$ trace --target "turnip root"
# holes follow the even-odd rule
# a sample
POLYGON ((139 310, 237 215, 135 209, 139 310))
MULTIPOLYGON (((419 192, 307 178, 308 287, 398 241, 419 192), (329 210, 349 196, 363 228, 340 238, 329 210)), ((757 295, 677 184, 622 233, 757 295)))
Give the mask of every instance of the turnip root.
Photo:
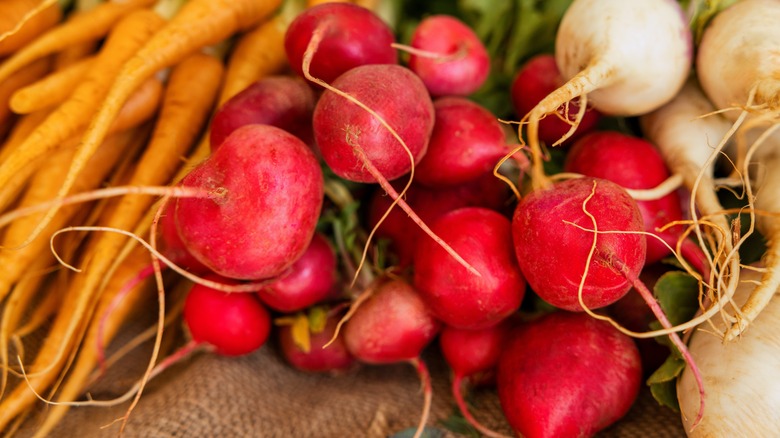
MULTIPOLYGON (((622 0, 575 0, 564 14, 556 36, 555 59, 562 75, 568 82, 542 100, 527 116, 527 139, 533 156, 531 174, 534 188, 546 187, 550 183, 544 175, 538 135, 539 120, 573 99, 581 97, 599 111, 609 115, 633 116, 652 111, 672 99, 681 88, 690 71, 692 51, 692 37, 682 10, 677 2, 669 0, 646 0, 629 2, 622 0)), ((576 121, 570 133, 577 127, 576 121)))
MULTIPOLYGON (((703 417, 697 427, 692 427, 692 421, 698 407, 699 401, 693 377, 687 367, 678 381, 677 392, 683 422, 689 437, 723 438, 740 436, 751 437, 776 436, 780 422, 780 393, 774 386, 780 367, 780 333, 776 328, 776 322, 780 320, 780 300, 776 285, 769 295, 771 299, 751 327, 735 342, 723 343, 720 337, 712 334, 710 326, 694 332, 689 343, 690 352, 698 365, 709 394, 703 417)), ((752 297, 763 282, 761 273, 751 268, 744 268, 739 276, 742 280, 733 298, 737 304, 742 304, 748 297, 752 297)), ((715 321, 718 330, 729 329, 722 321, 715 321)))

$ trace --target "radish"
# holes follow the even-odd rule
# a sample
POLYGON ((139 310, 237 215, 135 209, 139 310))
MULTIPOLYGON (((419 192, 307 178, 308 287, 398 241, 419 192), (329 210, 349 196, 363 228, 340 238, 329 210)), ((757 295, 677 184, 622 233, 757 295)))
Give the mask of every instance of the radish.
POLYGON ((521 200, 515 211, 512 223, 513 236, 518 263, 530 287, 543 299, 554 306, 571 311, 583 310, 582 304, 591 309, 603 307, 613 303, 625 295, 632 285, 622 270, 626 270, 636 277, 644 266, 646 250, 646 237, 637 233, 643 231, 641 214, 635 202, 623 188, 610 181, 596 178, 585 177, 556 183, 550 188, 532 192, 521 200), (578 228, 575 224, 590 230, 617 231, 622 234, 598 234, 578 228), (594 256, 588 257, 595 240, 594 256), (588 215, 584 210, 586 199, 588 215))
MULTIPOLYGON (((227 293, 198 284, 194 284, 186 298, 183 310, 183 318, 195 343, 213 347, 216 353, 225 356, 238 356, 248 354, 260 348, 268 339, 271 328, 270 314, 254 294, 242 293, 227 293)), ((209 279, 225 284, 239 284, 235 281, 211 275, 209 279)))
POLYGON ((478 90, 486 80, 490 71, 490 57, 483 43, 472 29, 457 18, 447 15, 433 15, 425 17, 417 26, 411 38, 410 56, 408 65, 422 80, 432 96, 454 95, 465 96, 478 90))
POLYGON ((278 276, 303 254, 313 236, 323 201, 323 175, 318 162, 312 151, 299 139, 279 128, 266 125, 247 125, 234 131, 210 157, 190 172, 182 181, 183 186, 200 187, 215 194, 210 198, 181 198, 177 200, 174 214, 179 235, 192 255, 221 276, 239 279, 262 279, 278 276))
POLYGON ((435 121, 427 151, 415 169, 416 181, 429 186, 447 186, 463 183, 474 179, 492 170, 500 159, 509 152, 503 129, 496 116, 480 105, 463 97, 451 96, 434 100, 435 121))
MULTIPOLYGON (((689 437, 694 437, 775 436, 780 422, 780 393, 774 385, 780 364, 780 334, 776 328, 776 323, 780 318, 780 302, 775 284, 773 296, 748 330, 735 342, 723 343, 720 337, 712 334, 712 327, 706 325, 694 331, 689 344, 691 354, 699 365, 704 379, 709 385, 710 393, 704 415, 700 423, 694 427, 693 418, 699 402, 692 373, 686 368, 677 382, 677 393, 683 422, 689 437)), ((735 305, 741 305, 765 284, 759 266, 745 268, 740 274, 741 282, 734 296, 735 305)), ((725 331, 730 328, 721 319, 714 322, 716 331, 725 331)))
POLYGON ((319 33, 322 39, 317 51, 313 56, 311 62, 310 75, 329 83, 345 72, 355 67, 370 64, 397 64, 397 54, 392 45, 396 40, 391 28, 380 18, 370 10, 356 5, 344 2, 321 3, 307 9, 296 16, 287 29, 284 40, 284 46, 290 66, 301 76, 305 76, 303 62, 307 49, 314 34, 319 33))
POLYGON ((692 36, 683 12, 678 3, 672 0, 645 0, 628 2, 621 0, 575 0, 564 14, 556 35, 555 58, 562 75, 568 82, 542 99, 527 115, 527 137, 532 155, 532 184, 535 189, 549 185, 542 168, 538 131, 539 119, 558 110, 560 106, 581 96, 583 107, 586 99, 599 111, 609 115, 632 116, 652 111, 672 99, 681 88, 690 71, 692 51, 692 36))
POLYGON ((466 207, 446 213, 434 222, 432 230, 466 258, 482 275, 478 277, 472 275, 450 258, 436 242, 424 236, 417 245, 414 260, 414 285, 436 316, 447 325, 467 329, 481 329, 495 325, 519 309, 525 290, 525 282, 518 266, 512 243, 512 225, 509 219, 495 211, 478 207, 466 207))
POLYGON ((326 90, 317 102, 313 116, 314 135, 324 160, 336 175, 351 181, 373 183, 381 178, 393 180, 407 174, 426 152, 434 123, 434 106, 424 86, 418 77, 407 68, 397 65, 366 65, 349 70, 332 83, 333 87, 350 95, 373 110, 396 130, 408 150, 392 134, 376 116, 331 90, 326 90), (365 165, 370 162, 380 175, 373 172, 365 165))
MULTIPOLYGON (((533 57, 526 62, 516 74, 512 80, 510 91, 510 96, 516 114, 521 117, 529 112, 546 96, 561 86, 564 82, 556 63, 554 55, 550 54, 541 54, 533 57)), ((538 133, 540 141, 550 145, 555 143, 567 133, 576 119, 576 115, 579 111, 579 104, 574 100, 568 104, 568 109, 561 106, 555 114, 548 115, 539 121, 538 133)), ((602 116, 595 108, 587 108, 576 130, 564 144, 568 144, 580 136, 595 129, 602 116)))
POLYGON ((167 203, 158 223, 158 227, 162 243, 160 250, 162 254, 175 263, 191 272, 198 274, 209 273, 210 269, 193 256, 182 241, 179 235, 173 213, 175 207, 175 203, 167 203))
POLYGON ((452 370, 453 374, 452 385, 452 392, 459 409, 468 422, 484 435, 491 437, 500 437, 501 435, 489 429, 477 421, 470 412, 462 394, 463 382, 476 383, 495 373, 495 368, 508 340, 511 326, 510 320, 506 319, 500 323, 489 328, 478 330, 464 330, 445 325, 442 329, 439 338, 439 346, 446 361, 452 370))
POLYGON ((294 332, 296 328, 295 324, 286 324, 279 327, 278 336, 281 352, 285 360, 292 366, 300 371, 323 373, 341 373, 354 367, 356 363, 355 358, 349 353, 342 337, 337 337, 331 341, 342 313, 334 313, 327 315, 322 327, 314 327, 307 322, 306 326, 309 333, 307 346, 295 341, 294 332))
POLYGON ((590 437, 614 423, 626 414, 638 395, 642 378, 642 370, 638 351, 632 339, 616 330, 608 323, 594 319, 585 314, 558 311, 544 316, 519 327, 513 334, 498 362, 497 383, 499 400, 509 423, 518 434, 528 438, 545 437, 590 437))
MULTIPOLYGON (((652 189, 666 181, 670 176, 669 171, 658 149, 646 140, 614 131, 597 131, 586 135, 575 143, 567 155, 564 165, 565 171, 606 179, 616 183, 627 189, 652 189)), ((674 249, 682 235, 681 227, 672 227, 662 232, 657 230, 673 222, 683 220, 681 200, 677 192, 671 192, 657 199, 636 201, 642 215, 645 231, 663 238, 663 242, 652 238, 648 238, 645 264, 653 264, 670 255, 671 251, 667 245, 674 249)), ((706 256, 698 245, 689 239, 683 239, 680 248, 681 254, 708 278, 709 269, 706 256)))
POLYGON ((258 295, 266 305, 277 311, 289 313, 304 309, 325 300, 334 295, 337 278, 337 262, 335 252, 325 237, 319 233, 315 233, 303 255, 294 262, 290 268, 258 290, 258 295))
POLYGON ((270 76, 253 83, 224 103, 216 112, 209 126, 210 143, 213 149, 217 148, 229 134, 239 127, 249 124, 262 124, 276 126, 295 135, 308 144, 313 143, 311 128, 311 119, 315 102, 315 96, 312 90, 302 79, 285 76, 270 76))
MULTIPOLYGON (((450 187, 434 188, 423 186, 415 181, 406 192, 406 201, 425 223, 432 223, 443 214, 461 207, 478 206, 500 211, 505 210, 509 202, 509 188, 505 183, 494 176, 490 171, 472 181, 450 187)), ((416 226, 410 217, 404 212, 393 209, 381 223, 376 233, 377 237, 390 239, 390 247, 398 259, 398 265, 403 268, 411 265, 416 246, 423 236, 422 230, 416 226)), ((381 188, 376 188, 370 199, 368 209, 368 226, 373 228, 380 223, 380 219, 391 206, 392 200, 381 188)))
POLYGON ((433 315, 415 289, 408 283, 402 280, 390 280, 378 285, 370 297, 360 305, 348 321, 343 330, 344 341, 349 352, 355 356, 359 361, 371 364, 385 364, 401 362, 408 362, 415 366, 423 382, 425 402, 422 417, 415 436, 420 436, 429 415, 432 391, 429 373, 425 364, 419 357, 423 349, 433 340, 440 330, 441 324, 433 315))

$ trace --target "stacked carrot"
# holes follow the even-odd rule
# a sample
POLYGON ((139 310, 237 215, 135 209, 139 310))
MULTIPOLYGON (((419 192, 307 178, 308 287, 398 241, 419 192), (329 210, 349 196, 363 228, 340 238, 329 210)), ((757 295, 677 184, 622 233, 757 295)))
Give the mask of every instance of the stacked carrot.
POLYGON ((277 0, 193 0, 175 2, 168 0, 80 1, 70 10, 51 0, 10 0, 2 4, 0 39, 0 206, 3 212, 0 259, 0 347, 0 431, 13 432, 37 405, 37 396, 63 403, 52 406, 37 433, 45 435, 67 411, 68 403, 78 398, 103 361, 101 345, 110 341, 138 309, 148 304, 153 281, 133 281, 151 259, 149 251, 119 233, 65 233, 49 241, 57 231, 70 226, 95 225, 142 235, 147 232, 156 208, 154 195, 129 193, 135 188, 172 186, 190 166, 210 151, 205 128, 215 107, 257 80, 286 68, 282 37, 293 14, 277 0), (86 204, 69 204, 60 201, 107 186, 128 187, 127 194, 86 204), (25 335, 37 330, 48 333, 34 355, 24 350, 25 335), (134 289, 118 306, 112 299, 131 281, 134 289), (65 269, 54 254, 81 271, 65 269), (100 318, 111 305, 110 318, 100 318))

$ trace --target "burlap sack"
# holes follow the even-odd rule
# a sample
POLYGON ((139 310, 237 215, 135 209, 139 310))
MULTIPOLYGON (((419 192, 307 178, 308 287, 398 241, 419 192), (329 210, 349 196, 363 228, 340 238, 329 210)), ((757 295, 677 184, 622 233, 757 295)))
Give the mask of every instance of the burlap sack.
MULTIPOLYGON (((417 425, 422 404, 419 380, 412 366, 405 364, 385 366, 364 366, 344 375, 334 376, 301 373, 287 366, 270 344, 256 353, 242 358, 223 358, 208 354, 200 354, 170 369, 149 384, 128 423, 125 436, 130 437, 385 437, 417 425)), ((647 392, 643 392, 636 404, 624 419, 598 436, 607 437, 634 437, 667 438, 685 436, 678 415, 656 403, 647 392)), ((116 437, 119 425, 106 426, 125 412, 127 404, 111 408, 73 408, 52 435, 58 437, 116 437)), ((434 378, 434 393, 430 424, 443 432, 439 422, 453 414, 455 406, 450 394, 448 370, 436 352, 427 352, 425 357, 434 378)), ((111 373, 90 393, 96 399, 109 399, 129 388, 144 363, 137 357, 111 373)), ((483 390, 473 393, 474 415, 491 428, 507 434, 512 434, 504 419, 494 390, 483 390)), ((25 425, 19 436, 28 436, 34 431, 37 418, 33 417, 25 425)), ((449 432, 439 436, 459 436, 449 432)))

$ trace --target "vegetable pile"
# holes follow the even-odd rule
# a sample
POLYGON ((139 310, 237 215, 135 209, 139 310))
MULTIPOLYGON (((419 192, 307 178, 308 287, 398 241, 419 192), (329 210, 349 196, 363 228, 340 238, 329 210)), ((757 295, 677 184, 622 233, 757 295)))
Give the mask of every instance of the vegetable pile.
POLYGON ((413 365, 423 385, 419 420, 407 423, 417 438, 433 427, 429 408, 434 397, 426 358, 439 353, 451 371, 453 407, 474 433, 498 438, 508 431, 526 437, 593 436, 621 420, 644 390, 676 412, 689 436, 731 436, 753 421, 742 408, 751 399, 765 400, 760 436, 780 425, 775 392, 763 382, 780 355, 780 342, 771 327, 780 277, 779 180, 772 168, 780 162, 777 24, 780 5, 776 0, 700 1, 644 0, 464 1, 460 2, 247 0, 8 0, 0 26, 0 430, 11 436, 44 404, 35 434, 48 436, 71 407, 131 404, 115 427, 120 435, 151 378, 164 380, 166 369, 194 354, 242 356, 273 348, 294 369, 346 378, 359 367, 392 364, 413 365), (114 400, 93 400, 88 389, 138 345, 153 345, 141 378, 114 400), (469 405, 469 391, 494 391, 507 423, 502 431, 480 423, 479 406, 469 405), (136 314, 156 314, 157 324, 126 339, 136 314), (767 372, 744 364, 765 363, 767 372))

